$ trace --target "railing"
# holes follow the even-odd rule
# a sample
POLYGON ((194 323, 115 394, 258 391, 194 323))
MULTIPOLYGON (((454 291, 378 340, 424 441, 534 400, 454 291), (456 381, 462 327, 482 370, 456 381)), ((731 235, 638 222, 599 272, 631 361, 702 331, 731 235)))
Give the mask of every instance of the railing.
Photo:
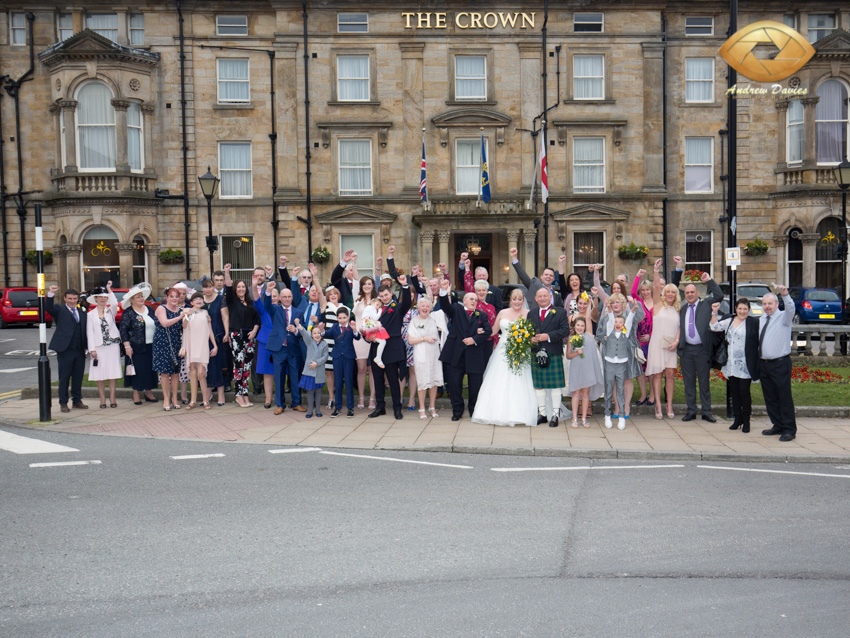
POLYGON ((55 168, 51 173, 51 177, 57 192, 70 193, 99 194, 117 194, 131 192, 153 192, 156 184, 156 177, 151 175, 142 175, 135 173, 88 173, 66 172, 55 168))
POLYGON ((795 324, 792 329, 792 356, 827 358, 841 357, 841 341, 850 338, 850 326, 844 326, 833 324, 795 324))
POLYGON ((779 175, 778 186, 784 187, 788 187, 787 190, 793 190, 797 187, 808 185, 835 185, 836 183, 832 167, 813 167, 791 166, 778 171, 779 175))

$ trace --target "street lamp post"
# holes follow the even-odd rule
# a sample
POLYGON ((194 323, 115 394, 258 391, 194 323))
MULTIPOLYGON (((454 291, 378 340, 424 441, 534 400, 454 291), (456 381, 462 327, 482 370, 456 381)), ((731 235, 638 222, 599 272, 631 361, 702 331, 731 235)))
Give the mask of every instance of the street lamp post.
POLYGON ((206 174, 198 177, 202 192, 207 202, 208 224, 208 234, 206 238, 206 244, 209 251, 210 261, 210 278, 215 271, 214 262, 214 254, 218 247, 218 241, 217 237, 213 235, 212 224, 212 215, 211 202, 216 193, 217 188, 220 181, 216 176, 212 174, 209 166, 206 174))
MULTIPOLYGON (((850 186, 850 164, 846 157, 843 161, 833 169, 834 175, 837 183, 842 192, 842 217, 839 241, 840 239, 839 249, 841 257, 841 325, 847 325, 846 300, 848 296, 847 285, 847 268, 848 252, 847 221, 846 217, 847 209, 847 191, 850 186)), ((846 354, 846 335, 842 335, 842 354, 846 354)))

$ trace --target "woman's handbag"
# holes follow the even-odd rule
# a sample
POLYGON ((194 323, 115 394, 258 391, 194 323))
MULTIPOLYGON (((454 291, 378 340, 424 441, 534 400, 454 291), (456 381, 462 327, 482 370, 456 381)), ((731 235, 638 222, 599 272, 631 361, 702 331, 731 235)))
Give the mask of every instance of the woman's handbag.
POLYGON ((637 361, 641 364, 645 364, 647 360, 645 355, 641 347, 637 346, 635 349, 635 357, 637 361))
POLYGON ((712 337, 713 341, 712 346, 712 356, 711 367, 717 370, 721 369, 728 363, 728 347, 725 332, 720 332, 716 333, 712 333, 712 337))
POLYGON ((135 367, 133 363, 132 358, 130 358, 130 363, 128 363, 125 367, 125 377, 128 376, 135 376, 136 374, 135 367))

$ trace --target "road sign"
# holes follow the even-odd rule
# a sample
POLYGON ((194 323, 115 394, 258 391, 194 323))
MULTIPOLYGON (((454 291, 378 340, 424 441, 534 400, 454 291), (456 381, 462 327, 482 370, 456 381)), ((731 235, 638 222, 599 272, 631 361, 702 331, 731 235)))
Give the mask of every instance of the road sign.
POLYGON ((733 269, 740 265, 741 265, 741 255, 739 247, 731 247, 726 249, 726 262, 727 266, 731 266, 733 269))

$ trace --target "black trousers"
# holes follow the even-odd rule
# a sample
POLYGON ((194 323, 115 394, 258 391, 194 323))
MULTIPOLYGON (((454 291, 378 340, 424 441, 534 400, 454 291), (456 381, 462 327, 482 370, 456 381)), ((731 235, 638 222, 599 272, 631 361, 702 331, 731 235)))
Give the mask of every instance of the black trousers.
POLYGON ((730 376, 728 379, 728 386, 732 402, 733 412, 736 422, 743 424, 749 424, 751 413, 751 379, 746 379, 730 376))
POLYGON ((703 415, 711 414, 711 398, 709 382, 710 376, 710 357, 706 355, 702 345, 697 346, 685 343, 680 360, 687 407, 687 414, 697 414, 697 392, 696 387, 698 379, 701 410, 703 415))
POLYGON ((64 351, 57 353, 59 384, 58 392, 60 405, 67 405, 69 401, 68 385, 70 380, 71 388, 71 398, 74 403, 81 402, 81 392, 83 377, 85 373, 85 354, 83 349, 70 347, 64 351))
POLYGON ((483 373, 467 373, 465 369, 452 366, 448 366, 449 374, 448 381, 448 385, 453 416, 459 417, 463 415, 464 409, 464 402, 462 393, 463 385, 463 378, 466 374, 468 382, 468 395, 469 393, 468 405, 469 413, 471 416, 474 411, 480 389, 483 379, 483 373))
POLYGON ((790 356, 786 356, 776 359, 760 359, 760 376, 767 412, 773 426, 785 433, 796 435, 796 420, 791 388, 791 376, 792 364, 790 356))
POLYGON ((402 409, 400 388, 399 383, 399 374, 400 366, 406 366, 406 361, 394 362, 384 362, 386 368, 381 368, 375 364, 372 359, 371 367, 373 374, 376 397, 376 409, 380 410, 385 408, 385 397, 386 383, 389 383, 390 391, 394 412, 402 409))

